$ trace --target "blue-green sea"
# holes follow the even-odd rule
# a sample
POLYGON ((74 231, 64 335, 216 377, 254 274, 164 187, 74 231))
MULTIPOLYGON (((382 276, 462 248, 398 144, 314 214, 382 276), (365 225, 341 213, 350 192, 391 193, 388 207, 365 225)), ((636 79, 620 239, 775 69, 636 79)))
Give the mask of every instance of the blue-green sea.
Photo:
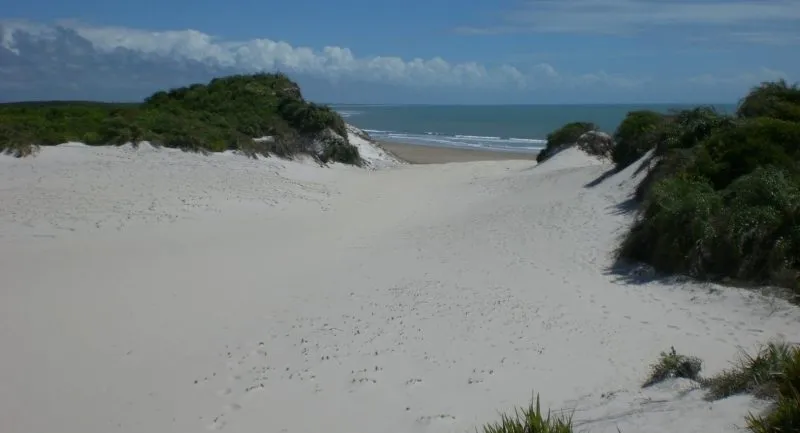
MULTIPOLYGON (((470 148, 485 148, 514 151, 537 151, 543 147, 548 133, 569 122, 578 121, 594 122, 604 131, 612 133, 628 112, 644 109, 667 113, 673 110, 691 108, 697 105, 664 104, 652 105, 513 105, 471 106, 401 105, 335 105, 331 107, 337 110, 347 122, 367 131, 376 139, 422 145, 470 148)), ((735 104, 708 104, 723 112, 734 112, 735 104)))

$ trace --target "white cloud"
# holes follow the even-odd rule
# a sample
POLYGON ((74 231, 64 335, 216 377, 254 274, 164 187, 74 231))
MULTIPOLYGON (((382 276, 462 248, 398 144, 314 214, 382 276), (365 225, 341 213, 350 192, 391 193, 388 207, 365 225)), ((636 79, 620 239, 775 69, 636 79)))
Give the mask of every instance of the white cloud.
MULTIPOLYGON (((800 30, 800 0, 527 0, 515 9, 502 14, 501 22, 486 26, 465 26, 455 29, 462 34, 486 34, 525 31, 545 32, 594 33, 614 34, 635 32, 655 26, 675 26, 698 25, 732 28, 757 26, 765 33, 763 24, 786 26, 791 34, 797 35, 800 30)), ((681 32, 687 32, 687 28, 681 28, 681 32)))
MULTIPOLYGON (((348 48, 332 46, 315 49, 307 47, 296 47, 286 42, 263 39, 236 41, 225 40, 194 30, 150 31, 120 27, 92 26, 73 21, 60 21, 59 26, 73 30, 100 51, 109 52, 122 48, 146 54, 187 59, 247 71, 272 71, 277 69, 311 74, 332 79, 345 78, 402 85, 471 88, 523 88, 562 85, 573 87, 584 85, 618 87, 636 86, 639 80, 602 72, 572 75, 559 72, 550 64, 543 63, 522 71, 518 66, 507 64, 489 66, 474 62, 451 63, 439 57, 405 59, 394 56, 359 57, 348 48)), ((42 25, 18 22, 0 22, 4 30, 2 43, 13 50, 15 31, 34 32, 40 38, 49 34, 42 25)))

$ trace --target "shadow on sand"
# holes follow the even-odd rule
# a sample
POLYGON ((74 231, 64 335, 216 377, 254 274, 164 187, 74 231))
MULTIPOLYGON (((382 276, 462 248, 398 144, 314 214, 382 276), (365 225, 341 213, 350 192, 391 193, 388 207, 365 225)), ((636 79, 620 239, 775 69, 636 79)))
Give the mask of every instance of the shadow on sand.
POLYGON ((638 210, 639 204, 635 198, 631 197, 621 202, 615 204, 608 207, 610 214, 615 215, 625 215, 634 213, 638 210))
POLYGON ((616 168, 611 168, 603 173, 598 177, 590 182, 584 185, 584 188, 592 188, 597 186, 610 177, 619 172, 616 168))
POLYGON ((657 282, 663 284, 684 284, 690 282, 698 282, 688 276, 669 274, 658 272, 650 266, 642 263, 636 263, 617 258, 612 265, 607 268, 604 272, 605 275, 612 277, 612 281, 616 283, 632 285, 644 285, 657 282))

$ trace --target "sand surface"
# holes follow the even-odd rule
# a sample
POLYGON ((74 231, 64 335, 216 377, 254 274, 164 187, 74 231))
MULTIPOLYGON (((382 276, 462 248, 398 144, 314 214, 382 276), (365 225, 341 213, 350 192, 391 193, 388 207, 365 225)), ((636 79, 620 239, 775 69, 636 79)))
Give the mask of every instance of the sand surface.
POLYGON ((536 153, 532 152, 517 152, 495 151, 479 149, 470 149, 424 146, 391 142, 381 142, 381 146, 404 161, 415 164, 437 164, 455 162, 491 161, 508 160, 536 160, 536 153))
POLYGON ((572 412, 580 430, 595 432, 735 432, 747 413, 764 407, 746 395, 709 403, 685 381, 672 381, 641 391, 649 363, 669 347, 704 358, 706 374, 724 369, 740 348, 748 349, 777 336, 797 340, 799 310, 753 292, 692 283, 658 280, 609 270, 611 250, 632 217, 625 203, 635 183, 631 169, 586 188, 609 168, 571 148, 538 167, 532 161, 496 161, 438 165, 407 165, 375 170, 276 160, 253 160, 230 154, 206 156, 148 147, 94 148, 72 144, 45 149, 33 159, 0 158, 0 430, 12 433, 203 432, 470 432, 541 393, 543 407, 572 412))

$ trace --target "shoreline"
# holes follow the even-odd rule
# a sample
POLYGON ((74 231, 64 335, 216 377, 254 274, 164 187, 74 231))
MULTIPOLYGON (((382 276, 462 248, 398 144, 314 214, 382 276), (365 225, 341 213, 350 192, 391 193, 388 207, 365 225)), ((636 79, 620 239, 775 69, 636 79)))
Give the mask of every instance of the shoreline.
POLYGON ((514 160, 536 160, 537 152, 505 151, 482 148, 471 149, 450 147, 442 147, 376 140, 379 146, 399 159, 408 163, 417 165, 426 164, 436 164, 466 162, 514 160))

